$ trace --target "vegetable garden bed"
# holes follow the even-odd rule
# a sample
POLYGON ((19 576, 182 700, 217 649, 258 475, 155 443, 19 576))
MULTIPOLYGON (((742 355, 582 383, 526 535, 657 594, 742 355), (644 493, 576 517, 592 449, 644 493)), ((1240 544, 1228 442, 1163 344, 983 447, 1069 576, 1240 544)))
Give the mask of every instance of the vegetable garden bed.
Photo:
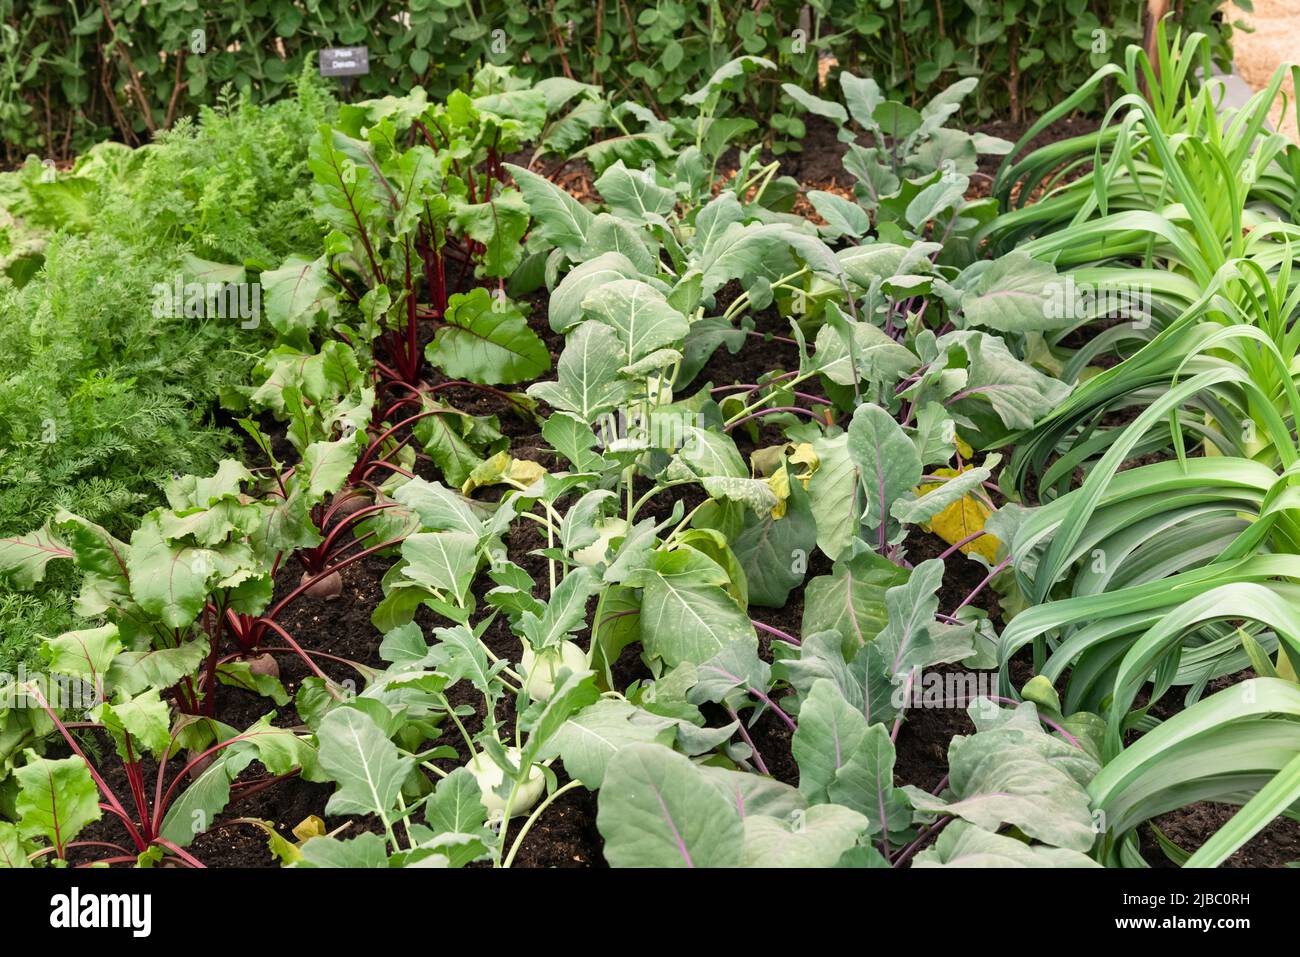
MULTIPOLYGON (((74 625, 40 641, 0 707, 0 864, 223 866, 1285 866, 1300 848, 1300 624, 1295 609, 1296 319, 1300 297, 1292 272, 1300 151, 1262 126, 1283 77, 1234 115, 1217 113, 1205 38, 1163 35, 1157 64, 1135 47, 1034 124, 960 125, 966 80, 913 107, 844 69, 828 89, 784 88, 805 115, 803 153, 773 157, 753 122, 731 116, 732 99, 775 65, 755 55, 727 61, 668 118, 569 78, 532 82, 490 65, 442 100, 414 92, 336 107, 299 92, 306 127, 278 219, 293 224, 295 247, 243 248, 204 218, 151 274, 155 316, 228 324, 248 372, 211 389, 225 448, 162 484, 165 502, 130 519, 77 515, 56 497, 36 507, 46 522, 0 538, 0 572, 14 591, 69 595, 74 625), (68 703, 52 674, 94 691, 91 703, 68 703), (1105 88, 1112 96, 1100 122, 1074 112, 1105 88), (258 312, 212 313, 255 288, 258 312)), ((21 185, 27 224, 97 235, 90 199, 163 162, 164 145, 21 185), (82 224, 60 222, 51 207, 80 210, 82 224)), ((26 284, 54 283, 59 249, 18 247, 0 292, 18 308, 26 284)))

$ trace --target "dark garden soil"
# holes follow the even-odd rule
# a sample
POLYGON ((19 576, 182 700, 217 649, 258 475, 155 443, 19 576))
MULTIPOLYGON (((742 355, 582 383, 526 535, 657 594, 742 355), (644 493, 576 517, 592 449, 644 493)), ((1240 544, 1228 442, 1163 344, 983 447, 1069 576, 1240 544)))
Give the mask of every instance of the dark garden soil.
MULTIPOLYGON (((852 189, 854 180, 843 168, 843 157, 849 147, 838 139, 838 130, 835 125, 819 117, 811 116, 805 119, 806 134, 802 142, 802 152, 782 156, 782 172, 794 176, 805 188, 826 189, 852 189)), ((1048 144, 1094 132, 1098 127, 1098 121, 1087 117, 1069 116, 1054 122, 1035 135, 1017 155, 1022 155, 1048 144)), ((972 128, 971 132, 980 132, 1015 144, 1032 127, 1032 122, 1015 123, 1004 120, 983 123, 972 128)), ((1002 160, 999 156, 981 155, 979 162, 980 179, 986 180, 994 174, 1002 160)), ((981 195, 987 195, 986 184, 981 195)), ((863 145, 871 145, 864 138, 863 145)), ((978 190, 978 184, 971 184, 978 190)))

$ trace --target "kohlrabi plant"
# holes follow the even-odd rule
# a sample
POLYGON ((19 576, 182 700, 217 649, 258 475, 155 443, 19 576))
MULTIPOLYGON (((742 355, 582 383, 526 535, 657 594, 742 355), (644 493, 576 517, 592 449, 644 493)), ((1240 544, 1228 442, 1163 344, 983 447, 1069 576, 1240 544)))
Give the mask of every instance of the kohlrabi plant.
POLYGON ((967 201, 966 195, 980 155, 1002 155, 1011 150, 1011 143, 980 133, 971 134, 944 126, 978 84, 974 77, 957 82, 917 110, 901 102, 886 99, 872 78, 859 78, 846 71, 839 74, 844 103, 822 99, 790 83, 783 86, 784 91, 809 112, 836 124, 840 141, 848 143, 843 165, 856 181, 852 200, 831 192, 811 189, 807 197, 826 223, 821 232, 829 239, 845 237, 858 241, 869 234, 893 243, 911 237, 930 238, 945 244, 945 258, 963 264, 974 257, 975 249, 967 240, 996 214, 996 204, 990 200, 967 201))

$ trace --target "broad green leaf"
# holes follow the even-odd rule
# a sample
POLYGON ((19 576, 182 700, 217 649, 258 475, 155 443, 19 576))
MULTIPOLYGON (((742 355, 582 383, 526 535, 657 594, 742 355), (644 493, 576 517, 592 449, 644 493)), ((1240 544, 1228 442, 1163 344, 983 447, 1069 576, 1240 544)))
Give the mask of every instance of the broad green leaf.
POLYGON ((1054 268, 1016 250, 991 262, 977 273, 978 279, 961 295, 962 328, 986 328, 994 331, 1021 333, 1061 328, 1072 321, 1063 309, 1054 316, 1051 307, 1054 286, 1059 296, 1062 285, 1054 268))
POLYGON ((458 531, 411 534, 401 545, 402 556, 407 562, 401 573, 408 579, 431 589, 459 603, 463 601, 477 569, 476 554, 479 543, 478 536, 458 531))
POLYGON ((18 786, 14 807, 18 820, 18 829, 21 836, 43 838, 61 850, 85 827, 102 816, 99 806, 99 793, 85 760, 75 755, 59 760, 43 758, 28 750, 22 766, 14 769, 13 774, 18 786))
POLYGON ((173 545, 164 541, 158 512, 148 514, 133 534, 127 563, 133 596, 148 613, 159 618, 169 627, 182 628, 189 626, 203 608, 209 592, 209 583, 217 563, 214 551, 186 545, 173 545))
POLYGON ((620 159, 607 169, 593 184, 613 213, 636 222, 655 223, 663 220, 675 207, 676 197, 673 191, 657 184, 653 170, 628 169, 620 159))
POLYGON ((658 246, 647 233, 637 225, 607 213, 599 213, 593 222, 587 236, 587 240, 580 254, 582 260, 593 259, 605 253, 616 253, 626 257, 645 276, 655 276, 658 271, 657 252, 658 246))
POLYGON ((957 344, 966 351, 969 361, 967 382, 960 395, 970 403, 987 402, 1008 429, 1029 428, 1040 418, 1052 411, 1069 395, 1070 386, 1041 373, 1014 357, 1000 338, 971 331, 959 331, 944 336, 939 342, 940 347, 950 349, 957 344))
POLYGON ((772 61, 758 56, 746 55, 734 58, 719 66, 705 83, 695 91, 683 97, 681 101, 690 106, 695 106, 708 103, 735 81, 759 70, 773 70, 777 68, 772 61))
POLYGON ((921 364, 912 352, 874 325, 865 322, 849 323, 855 339, 855 348, 851 357, 844 335, 830 324, 825 325, 819 330, 815 341, 817 370, 838 385, 853 386, 855 370, 859 381, 892 386, 898 382, 902 375, 917 368, 921 364))
POLYGON ((551 447, 562 455, 579 471, 602 471, 607 461, 595 449, 598 439, 586 421, 570 413, 558 412, 548 418, 542 427, 542 434, 551 447))
MULTIPOLYGON (((61 509, 55 516, 53 524, 59 536, 75 554, 78 568, 82 575, 82 585, 74 610, 84 618, 96 618, 111 607, 120 607, 129 601, 130 589, 126 568, 127 545, 114 537, 101 527, 61 509)), ((0 540, 0 555, 5 545, 0 540)), ((0 557, 0 569, 4 561, 0 557)))
POLYGON ((696 426, 684 426, 682 432, 682 445, 678 456, 699 476, 748 478, 749 471, 731 436, 723 431, 708 429, 696 426))
POLYGON ((511 384, 535 378, 550 369, 550 355, 544 343, 529 326, 523 315, 513 304, 495 303, 486 289, 479 287, 466 294, 452 294, 443 323, 426 349, 427 359, 451 377, 486 384, 511 384))
POLYGON ((17 826, 8 822, 0 822, 0 869, 25 869, 31 867, 26 848, 17 826))
POLYGON ((848 122, 849 116, 844 106, 836 102, 820 98, 791 83, 782 83, 782 90, 800 106, 809 112, 830 120, 838 126, 842 126, 848 122))
POLYGON ((27 534, 0 538, 0 575, 19 588, 29 588, 44 580, 47 565, 53 560, 74 558, 74 552, 51 534, 50 529, 46 527, 27 534))
POLYGON ((726 475, 718 476, 706 475, 701 478, 701 484, 708 495, 715 500, 736 502, 745 506, 757 517, 769 517, 780 501, 767 481, 760 479, 742 478, 726 475))
POLYGON ((312 260, 296 254, 289 256, 280 268, 260 273, 266 318, 275 330, 282 335, 310 332, 314 329, 319 316, 336 314, 338 307, 325 256, 312 260))
POLYGON ((544 178, 521 167, 507 163, 505 165, 519 188, 535 222, 535 229, 544 240, 561 249, 572 258, 577 259, 595 217, 567 192, 544 178))
POLYGON ((429 661, 441 671, 446 674, 451 685, 467 677, 477 690, 485 694, 493 694, 498 690, 499 682, 496 676, 502 668, 506 666, 505 662, 489 663, 486 653, 474 633, 466 625, 435 629, 433 634, 437 642, 430 650, 429 661))
POLYGON ((584 708, 564 723, 539 756, 542 760, 558 754, 569 776, 581 781, 588 789, 595 790, 602 786, 609 761, 624 748, 638 742, 670 745, 674 736, 674 722, 646 711, 622 699, 602 699, 584 708))
POLYGON ((106 676, 115 658, 122 649, 117 626, 112 623, 97 628, 66 632, 58 637, 44 642, 41 651, 53 673, 81 678, 92 683, 106 676))
POLYGON ((806 588, 801 633, 806 636, 825 631, 833 631, 849 647, 873 641, 887 622, 885 599, 887 590, 907 581, 907 572, 883 557, 870 552, 866 552, 836 564, 830 575, 815 577, 809 581, 806 588))
POLYGON ((1032 704, 1023 704, 1024 716, 1017 722, 955 738, 949 746, 949 787, 937 797, 912 786, 905 789, 917 811, 957 816, 987 831, 996 831, 1009 824, 1034 840, 1080 852, 1088 852, 1096 838, 1086 786, 1059 765, 1062 756, 1070 757, 1077 765, 1097 768, 1080 750, 1037 729, 1037 713, 1032 704))
POLYGON ((800 708, 798 726, 792 738, 792 753, 799 766, 799 791, 813 804, 832 803, 830 790, 867 735, 868 725, 864 715, 848 704, 831 681, 818 679, 800 708))
POLYGON ((662 293, 641 280, 617 280, 602 285, 588 293, 583 302, 584 315, 605 322, 617 331, 624 347, 623 365, 631 365, 660 348, 677 342, 684 338, 688 329, 687 319, 670 305, 662 293))
POLYGON ((745 866, 752 867, 827 868, 835 866, 842 855, 855 845, 860 835, 866 831, 868 822, 864 816, 849 808, 833 805, 823 805, 809 808, 788 818, 748 815, 744 821, 745 866))
POLYGON ((172 648, 156 648, 141 652, 123 652, 114 658, 108 672, 108 683, 115 694, 135 695, 150 687, 164 689, 172 687, 184 676, 194 674, 208 655, 209 645, 206 638, 197 638, 172 648))
POLYGON ((858 472, 849 454, 847 432, 833 437, 819 436, 812 443, 820 464, 809 480, 808 489, 811 506, 817 529, 817 545, 831 560, 837 560, 843 555, 856 535, 859 526, 860 504, 858 472))
POLYGON ((606 284, 621 280, 640 280, 645 277, 632 261, 620 252, 608 251, 575 267, 554 289, 549 301, 548 312, 550 326, 554 332, 567 332, 583 320, 583 303, 589 294, 606 284))
POLYGON ((881 722, 869 725, 865 734, 827 789, 829 799, 838 805, 853 809, 863 815, 863 829, 867 834, 874 835, 902 830, 912 822, 912 808, 903 793, 894 787, 895 750, 886 725, 881 722))
MULTIPOLYGON (((891 507, 891 516, 906 524, 918 524, 929 520, 973 493, 982 491, 982 484, 992 476, 988 465, 975 468, 969 468, 923 494, 916 497, 896 500, 891 507)), ((999 458, 995 455, 989 457, 995 465, 999 458)))
POLYGON ((382 836, 374 833, 362 833, 355 837, 344 840, 335 837, 323 836, 311 838, 302 847, 302 860, 298 866, 353 869, 366 868, 385 868, 389 866, 386 842, 382 836))
POLYGON ((591 567, 578 566, 570 570, 552 594, 541 617, 528 612, 520 616, 516 630, 526 638, 536 652, 557 645, 586 624, 586 608, 589 598, 600 589, 600 582, 591 567))
MULTIPOLYGON (((322 501, 326 496, 339 491, 350 473, 360 452, 358 437, 330 441, 317 441, 308 446, 303 455, 303 461, 295 473, 295 477, 304 483, 307 494, 305 504, 314 505, 322 501)), ((355 436, 364 437, 362 432, 355 436)))
POLYGON ((848 431, 848 451, 850 459, 859 471, 866 501, 866 508, 863 519, 873 530, 888 522, 891 505, 918 484, 922 474, 920 457, 916 447, 889 413, 875 404, 863 404, 856 409, 848 431))
POLYGON ((330 814, 374 814, 387 822, 396 806, 398 795, 414 764, 414 759, 401 755, 370 717, 355 708, 343 707, 330 712, 322 721, 317 732, 320 767, 339 786, 330 798, 325 809, 330 814))
POLYGON ((604 856, 612 867, 738 867, 743 861, 744 832, 742 822, 730 803, 688 759, 659 744, 635 743, 623 747, 609 762, 598 798, 597 826, 604 840, 604 856))
POLYGON ((944 563, 935 557, 914 567, 906 583, 891 587, 884 596, 889 620, 877 637, 876 645, 882 656, 887 675, 896 679, 915 669, 924 669, 933 665, 961 660, 973 652, 973 627, 942 625, 934 618, 938 610, 938 593, 944 573, 944 563))
POLYGON ((791 483, 784 514, 777 518, 773 517, 770 508, 766 513, 747 515, 744 526, 732 541, 731 547, 745 571, 749 600, 752 605, 777 608, 784 606, 791 590, 803 583, 809 559, 816 545, 817 528, 808 494, 798 480, 791 483))
POLYGON ((408 481, 393 492, 393 499, 415 512, 419 518, 423 531, 452 531, 477 536, 481 533, 481 524, 472 511, 467 499, 436 481, 431 483, 417 476, 408 481))
POLYGON ((807 802, 796 788, 771 778, 749 772, 705 764, 696 766, 704 776, 728 801, 743 821, 754 814, 776 818, 788 818, 807 807, 807 802))
POLYGON ((167 752, 171 745, 170 714, 168 706, 160 698, 159 689, 153 688, 133 698, 110 703, 104 702, 90 712, 93 719, 104 726, 114 741, 119 755, 124 761, 137 760, 146 751, 156 758, 167 752), (126 740, 128 735, 131 743, 128 751, 126 740))
POLYGON ((757 637, 749 618, 724 589, 700 578, 697 568, 689 559, 693 549, 680 549, 661 558, 645 583, 639 619, 641 640, 647 655, 663 659, 670 667, 684 662, 701 663, 708 660, 733 641, 743 641, 756 645, 757 637))
POLYGON ((830 240, 846 236, 856 241, 868 233, 871 227, 870 217, 866 211, 856 203, 839 195, 819 190, 809 190, 807 196, 814 208, 826 223, 819 231, 830 240))
POLYGON ((493 196, 489 202, 471 204, 453 203, 453 214, 457 225, 464 235, 482 245, 481 274, 487 277, 504 278, 509 276, 523 259, 524 251, 522 240, 529 226, 529 208, 521 194, 514 190, 507 190, 493 196))
POLYGON ((933 845, 918 853, 913 860, 912 866, 918 868, 949 867, 973 868, 990 867, 995 868, 1018 867, 1045 868, 1092 868, 1101 866, 1086 855, 1073 850, 1026 843, 1009 836, 993 833, 962 821, 956 821, 941 832, 933 845))
POLYGON ((594 671, 571 671, 564 675, 563 679, 545 701, 535 701, 520 715, 519 724, 528 736, 520 755, 521 766, 530 766, 549 750, 549 745, 556 734, 572 716, 599 699, 600 693, 594 683, 594 671))
POLYGON ((771 686, 771 667, 758 656, 756 647, 743 642, 732 642, 707 661, 698 666, 698 682, 688 695, 688 700, 695 705, 708 701, 721 702, 734 690, 748 691, 752 689, 764 695, 771 686))
POLYGON ((613 408, 626 398, 631 384, 619 377, 623 347, 616 330, 601 322, 587 320, 570 333, 557 367, 558 381, 536 383, 528 388, 528 394, 558 410, 572 412, 590 424, 600 414, 613 408))

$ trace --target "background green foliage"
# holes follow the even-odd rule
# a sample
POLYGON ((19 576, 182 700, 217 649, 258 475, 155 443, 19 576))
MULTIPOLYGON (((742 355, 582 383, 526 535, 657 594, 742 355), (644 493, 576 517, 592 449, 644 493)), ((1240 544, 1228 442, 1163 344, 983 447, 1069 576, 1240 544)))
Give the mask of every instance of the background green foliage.
MULTIPOLYGON (((481 60, 514 65, 521 76, 562 75, 604 83, 614 97, 632 97, 662 110, 701 84, 718 66, 740 53, 763 54, 781 68, 748 87, 741 109, 770 120, 777 138, 798 139, 803 130, 779 92, 783 81, 814 87, 819 53, 827 53, 858 75, 873 77, 891 98, 922 101, 963 76, 977 76, 981 83, 969 109, 980 118, 1017 112, 1037 113, 1074 90, 1103 60, 1118 59, 1127 43, 1141 40, 1143 0, 767 0, 656 0, 546 0, 539 2, 472 0, 349 0, 256 0, 234 3, 218 0, 0 0, 0 122, 9 163, 28 153, 68 156, 110 135, 134 144, 216 98, 227 82, 264 103, 283 95, 313 52, 327 46, 364 44, 370 48, 372 72, 356 84, 363 97, 404 91, 421 83, 435 99, 463 82, 481 60), (1095 29, 1105 30, 1106 52, 1094 52, 1095 29)), ((1180 0, 1173 7, 1177 25, 1209 34, 1220 60, 1225 61, 1232 28, 1217 22, 1224 0, 1180 0)))
MULTIPOLYGON (((161 501, 161 486, 176 472, 206 472, 231 445, 230 433, 211 418, 220 388, 245 381, 252 353, 266 347, 269 329, 245 330, 235 321, 153 317, 153 284, 174 282, 186 252, 222 262, 277 263, 290 249, 320 242, 313 223, 304 145, 318 124, 333 118, 333 103, 309 72, 292 97, 265 108, 226 94, 197 121, 185 119, 156 143, 135 151, 110 143, 86 154, 72 175, 42 183, 42 167, 33 161, 16 173, 0 175, 0 192, 17 228, 0 228, 0 243, 16 233, 24 237, 27 269, 12 261, 8 275, 0 274, 0 536, 25 532, 62 507, 125 536, 143 513, 161 501)), ((0 596, 0 670, 7 670, 31 648, 36 634, 55 635, 71 623, 68 597, 76 583, 66 571, 55 571, 36 594, 0 596)))

